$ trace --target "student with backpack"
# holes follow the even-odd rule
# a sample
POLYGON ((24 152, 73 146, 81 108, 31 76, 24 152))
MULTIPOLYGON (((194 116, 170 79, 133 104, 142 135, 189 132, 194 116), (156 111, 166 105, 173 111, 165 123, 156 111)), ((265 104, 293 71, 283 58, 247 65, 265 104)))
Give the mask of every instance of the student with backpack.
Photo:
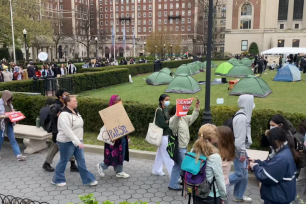
POLYGON ((178 146, 176 158, 176 161, 174 161, 174 165, 172 169, 170 181, 168 188, 171 190, 181 190, 181 188, 179 182, 180 177, 181 173, 181 165, 187 151, 187 147, 190 141, 189 126, 191 126, 199 116, 200 104, 200 102, 197 98, 196 107, 193 111, 192 115, 188 115, 181 117, 176 116, 176 105, 172 107, 170 111, 169 112, 170 119, 169 126, 172 131, 174 135, 178 137, 178 146))
POLYGON ((215 204, 224 203, 225 200, 227 200, 226 188, 222 168, 222 160, 219 153, 218 149, 213 145, 218 142, 218 137, 217 126, 210 124, 206 124, 201 127, 198 134, 199 137, 197 141, 194 143, 192 152, 187 154, 182 164, 184 189, 187 193, 192 191, 194 204, 215 204), (198 171, 195 173, 189 173, 195 170, 198 171))
POLYGON ((247 187, 248 181, 248 172, 246 168, 247 166, 247 153, 246 149, 249 148, 252 143, 251 132, 251 119, 253 108, 255 108, 254 99, 254 95, 240 95, 238 101, 238 105, 240 109, 232 120, 232 124, 235 141, 235 148, 236 158, 234 159, 234 163, 235 173, 231 174, 229 179, 230 185, 234 185, 234 192, 235 202, 252 202, 252 199, 244 195, 247 187))
POLYGON ((45 131, 49 132, 49 129, 48 131, 47 126, 51 127, 50 113, 49 115, 50 109, 51 107, 54 102, 54 99, 52 98, 47 98, 46 102, 44 107, 40 109, 40 119, 41 125, 45 131))
MULTIPOLYGON (((223 173, 225 181, 227 196, 229 196, 229 188, 230 184, 229 182, 229 178, 232 162, 235 158, 236 157, 235 153, 234 136, 233 132, 229 127, 225 126, 221 126, 216 128, 219 136, 219 141, 218 139, 217 148, 218 146, 220 157, 221 155, 222 163, 223 173)), ((227 199, 225 203, 229 204, 229 199, 227 199)))
POLYGON ((263 161, 257 160, 250 160, 250 167, 255 173, 256 179, 262 183, 260 191, 261 197, 264 201, 264 204, 289 204, 295 200, 296 196, 296 178, 295 174, 297 169, 296 168, 298 161, 295 150, 288 145, 288 139, 285 131, 281 128, 277 127, 272 129, 267 132, 267 136, 273 150, 269 156, 267 160, 263 161))

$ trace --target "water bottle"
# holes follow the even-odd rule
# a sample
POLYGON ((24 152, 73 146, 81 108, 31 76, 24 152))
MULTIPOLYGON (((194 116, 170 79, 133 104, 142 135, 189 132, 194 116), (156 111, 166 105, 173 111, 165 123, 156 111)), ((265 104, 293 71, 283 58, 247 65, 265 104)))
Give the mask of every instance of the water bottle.
POLYGON ((36 127, 39 128, 41 127, 40 119, 41 118, 37 117, 36 122, 36 127))

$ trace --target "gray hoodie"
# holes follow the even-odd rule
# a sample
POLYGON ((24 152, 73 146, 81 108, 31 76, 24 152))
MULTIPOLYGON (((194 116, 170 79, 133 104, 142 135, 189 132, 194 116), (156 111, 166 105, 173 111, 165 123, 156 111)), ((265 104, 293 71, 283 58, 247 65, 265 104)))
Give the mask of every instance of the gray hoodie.
POLYGON ((233 118, 233 127, 235 139, 235 144, 236 152, 240 155, 246 155, 246 149, 249 148, 252 143, 251 132, 251 119, 253 108, 255 107, 254 100, 254 96, 252 95, 241 95, 238 100, 238 105, 240 109, 237 113, 242 112, 246 115, 240 114, 233 118))

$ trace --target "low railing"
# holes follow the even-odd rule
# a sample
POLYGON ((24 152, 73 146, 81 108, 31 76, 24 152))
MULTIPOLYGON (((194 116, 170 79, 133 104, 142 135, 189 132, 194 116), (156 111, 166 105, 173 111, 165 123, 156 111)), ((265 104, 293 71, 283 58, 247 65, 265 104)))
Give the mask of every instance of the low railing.
POLYGON ((0 194, 0 204, 47 204, 49 203, 45 202, 34 201, 30 199, 24 198, 20 198, 9 195, 4 195, 0 194))

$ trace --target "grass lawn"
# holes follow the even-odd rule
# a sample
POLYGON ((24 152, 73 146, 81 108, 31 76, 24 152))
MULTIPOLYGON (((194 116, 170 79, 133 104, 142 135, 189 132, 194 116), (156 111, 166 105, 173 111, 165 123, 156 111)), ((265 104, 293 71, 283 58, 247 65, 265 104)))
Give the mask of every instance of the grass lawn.
MULTIPOLYGON (((273 79, 277 71, 267 71, 261 76, 267 83, 273 92, 265 98, 255 98, 256 109, 270 109, 279 110, 292 113, 294 112, 301 113, 305 113, 305 95, 306 81, 305 83, 306 75, 302 75, 302 82, 274 82, 273 79)), ((164 92, 168 85, 156 86, 151 86, 146 84, 145 79, 151 74, 146 74, 133 77, 133 83, 128 83, 81 93, 78 96, 98 98, 109 100, 112 94, 120 95, 123 101, 137 101, 146 104, 158 104, 158 97, 164 92)), ((224 98, 224 105, 229 106, 237 106, 237 96, 228 96, 228 84, 221 85, 211 85, 211 106, 217 105, 215 100, 218 98, 224 98)), ((194 96, 198 96, 202 103, 202 108, 204 108, 205 90, 205 85, 201 85, 202 90, 195 94, 177 94, 169 93, 173 105, 176 99, 180 99, 189 98, 194 96)), ((206 73, 203 72, 192 76, 199 81, 205 81, 206 73)), ((212 80, 221 77, 214 74, 216 68, 212 68, 212 80)), ((218 61, 214 63, 218 65, 222 63, 222 61, 218 61)))

